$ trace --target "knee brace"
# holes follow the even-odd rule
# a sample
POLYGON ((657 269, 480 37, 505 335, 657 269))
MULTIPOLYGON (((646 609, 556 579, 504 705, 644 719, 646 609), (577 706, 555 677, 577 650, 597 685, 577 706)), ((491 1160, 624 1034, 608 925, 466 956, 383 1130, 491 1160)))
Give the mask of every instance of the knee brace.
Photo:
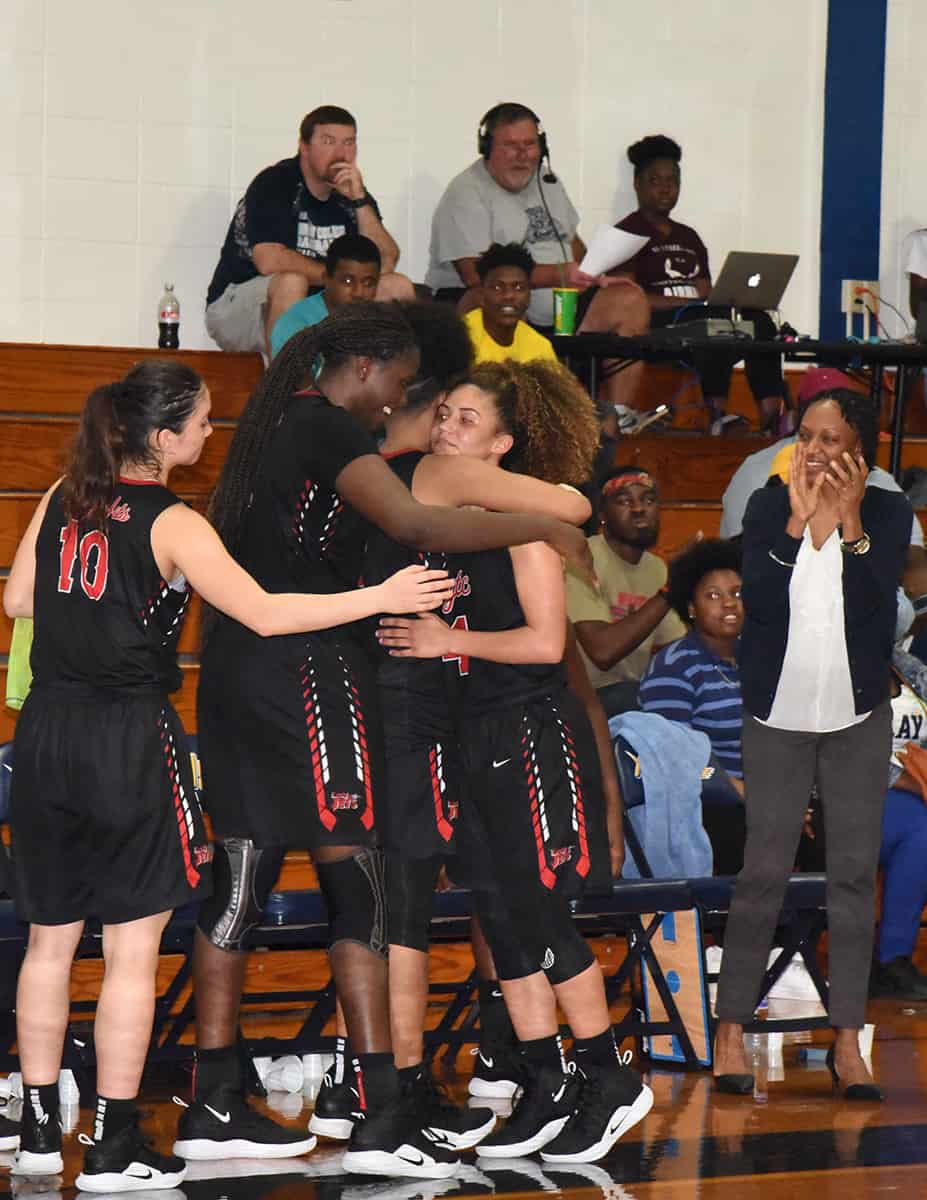
POLYGON ((268 896, 279 874, 285 853, 282 847, 259 848, 249 839, 229 838, 215 843, 213 865, 213 893, 201 906, 197 926, 216 948, 227 951, 241 951, 244 936, 259 923, 268 896))
POLYGON ((388 954, 386 892, 384 863, 382 851, 365 849, 348 858, 332 862, 315 863, 316 872, 325 898, 329 916, 329 949, 340 941, 360 942, 382 958, 388 954))
POLYGON ((473 893, 473 904, 492 954, 498 979, 508 981, 519 979, 535 974, 541 969, 540 956, 542 952, 531 938, 527 945, 521 937, 501 895, 493 891, 485 892, 481 891, 473 893))
POLYGON ((388 935, 390 944, 409 948, 424 953, 428 952, 430 920, 434 909, 434 891, 442 860, 435 857, 418 860, 402 859, 387 853, 386 867, 388 922, 388 935))

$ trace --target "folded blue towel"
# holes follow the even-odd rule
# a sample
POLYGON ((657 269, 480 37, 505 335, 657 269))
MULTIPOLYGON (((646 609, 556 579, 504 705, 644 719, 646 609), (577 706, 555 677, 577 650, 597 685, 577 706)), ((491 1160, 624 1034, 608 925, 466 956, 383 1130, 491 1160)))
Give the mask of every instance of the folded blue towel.
MULTIPOLYGON (((629 811, 629 817, 656 878, 695 878, 712 875, 713 859, 711 845, 702 824, 702 774, 710 759, 711 749, 708 737, 702 732, 652 713, 630 712, 612 717, 609 723, 612 739, 621 734, 638 755, 640 774, 644 783, 645 803, 629 811)), ((626 855, 622 878, 641 878, 630 852, 626 855)))

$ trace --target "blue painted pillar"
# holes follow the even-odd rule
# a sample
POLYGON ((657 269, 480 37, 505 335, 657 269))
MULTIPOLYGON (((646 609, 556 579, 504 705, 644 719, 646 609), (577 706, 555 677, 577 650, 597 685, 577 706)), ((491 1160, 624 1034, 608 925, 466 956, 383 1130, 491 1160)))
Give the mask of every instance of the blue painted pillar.
POLYGON ((820 279, 820 338, 837 339, 844 337, 845 319, 840 310, 840 289, 842 278, 879 279, 880 218, 887 0, 829 0, 826 60, 820 279))

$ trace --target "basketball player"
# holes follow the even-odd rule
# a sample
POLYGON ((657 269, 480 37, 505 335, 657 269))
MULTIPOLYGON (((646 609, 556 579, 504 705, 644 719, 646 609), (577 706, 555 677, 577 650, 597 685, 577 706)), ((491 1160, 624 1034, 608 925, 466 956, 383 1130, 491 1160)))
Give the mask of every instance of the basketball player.
MULTIPOLYGON (((568 899, 593 880, 608 878, 607 840, 594 733, 580 703, 567 688, 563 668, 566 622, 562 570, 541 545, 447 559, 456 583, 453 602, 432 619, 384 618, 379 639, 394 655, 449 659, 468 664, 460 741, 466 788, 458 854, 465 876, 454 874, 455 881, 470 883, 524 1058, 526 1084, 507 1125, 478 1144, 479 1156, 508 1159, 540 1150, 547 1161, 596 1161, 652 1107, 653 1095, 617 1056, 600 969, 572 919, 568 899), (568 1071, 557 1034, 556 1002, 564 1009, 573 1034, 578 1076, 568 1071)), ((558 384, 558 367, 508 364, 481 365, 440 405, 432 448, 438 455, 472 456, 549 480, 575 481, 586 477, 595 447, 595 413, 587 397, 581 405, 558 384)))
MULTIPOLYGON (((105 973, 95 1021, 98 1095, 92 1139, 76 1186, 89 1192, 174 1187, 185 1177, 181 1159, 153 1151, 139 1130, 136 1099, 150 1036, 160 938, 172 909, 208 892, 211 854, 195 794, 183 730, 167 695, 181 685, 176 646, 192 584, 206 599, 261 635, 293 634, 377 611, 383 599, 354 592, 342 596, 269 595, 230 558, 210 525, 165 486, 173 467, 195 463, 210 432, 210 395, 193 370, 167 359, 138 364, 122 382, 97 389, 87 401, 67 472, 43 497, 16 553, 3 598, 7 614, 34 617, 33 684, 18 721, 11 795, 11 818, 17 915, 32 926, 15 1003, 24 1100, 20 1146, 12 1170, 19 1175, 50 1175, 62 1170, 58 1078, 68 1018, 70 966, 88 916, 102 919, 105 973)), ((426 573, 387 586, 390 605, 438 603, 448 590, 437 574, 426 573)))

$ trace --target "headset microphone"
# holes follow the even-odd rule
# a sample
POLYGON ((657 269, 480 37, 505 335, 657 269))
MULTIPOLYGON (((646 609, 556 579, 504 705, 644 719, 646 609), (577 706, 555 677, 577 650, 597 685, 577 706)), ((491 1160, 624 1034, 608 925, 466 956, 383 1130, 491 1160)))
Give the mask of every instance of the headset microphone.
POLYGON ((548 171, 542 176, 543 182, 550 184, 558 182, 558 178, 552 171, 550 168, 550 164, 548 162, 548 171))

